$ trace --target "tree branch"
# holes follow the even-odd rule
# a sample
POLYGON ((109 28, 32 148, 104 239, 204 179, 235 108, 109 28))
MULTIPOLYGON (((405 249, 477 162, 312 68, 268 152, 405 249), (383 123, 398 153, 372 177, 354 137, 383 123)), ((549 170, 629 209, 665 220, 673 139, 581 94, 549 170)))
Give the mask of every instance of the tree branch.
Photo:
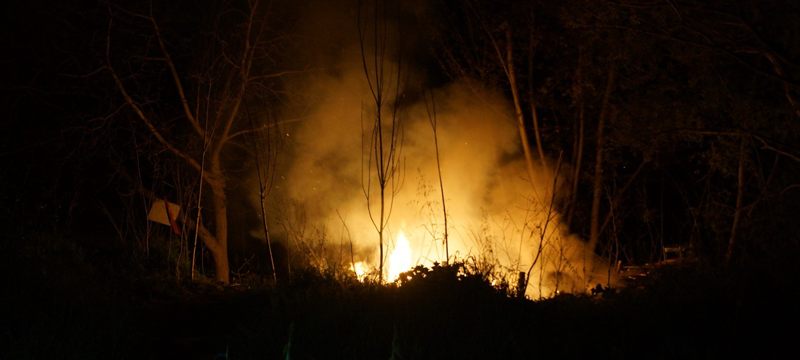
MULTIPOLYGON (((710 44, 688 39, 684 39, 670 34, 634 28, 625 26, 613 25, 596 26, 592 25, 582 25, 588 29, 596 29, 615 30, 630 31, 663 39, 696 46, 707 49, 719 51, 727 55, 752 71, 765 77, 785 83, 796 87, 800 86, 800 82, 783 75, 776 74, 759 68, 739 56, 736 51, 731 50, 716 44, 710 44)), ((739 49, 744 53, 753 53, 753 49, 746 51, 739 49)))
POLYGON ((152 25, 160 48, 171 75, 174 83, 178 92, 179 98, 185 115, 187 119, 191 124, 194 129, 201 137, 205 136, 204 131, 195 115, 191 110, 179 75, 174 63, 161 35, 160 29, 152 13, 148 18, 152 25))
MULTIPOLYGON (((127 89, 112 65, 110 53, 111 43, 111 29, 113 20, 109 19, 106 43, 106 67, 110 73, 118 90, 122 95, 126 104, 131 107, 136 115, 144 124, 157 140, 171 152, 185 161, 193 168, 198 171, 202 171, 202 166, 192 157, 168 141, 154 124, 152 120, 146 115, 144 111, 128 92, 127 89)), ((216 182, 216 178, 210 174, 205 174, 204 179, 209 182, 216 182)))
POLYGON ((243 130, 238 131, 231 134, 223 140, 225 142, 233 140, 238 137, 245 135, 259 132, 267 130, 281 125, 293 123, 303 121, 299 119, 292 119, 278 122, 274 123, 268 123, 259 127, 255 128, 251 128, 243 130))
POLYGON ((214 151, 216 153, 220 152, 225 143, 225 139, 229 138, 230 133, 236 118, 238 117, 242 102, 246 92, 251 67, 255 49, 252 42, 254 17, 258 6, 258 0, 251 7, 246 25, 245 38, 244 36, 242 53, 239 68, 240 83, 236 93, 233 98, 234 102, 226 120, 221 136, 221 140, 214 151))

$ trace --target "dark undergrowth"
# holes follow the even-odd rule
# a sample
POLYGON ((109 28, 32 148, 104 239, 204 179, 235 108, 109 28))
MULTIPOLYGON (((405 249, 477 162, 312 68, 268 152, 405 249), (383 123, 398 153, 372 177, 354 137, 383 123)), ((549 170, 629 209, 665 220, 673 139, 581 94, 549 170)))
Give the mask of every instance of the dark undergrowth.
POLYGON ((774 357, 794 345, 792 337, 798 316, 795 277, 770 265, 717 267, 697 264, 658 269, 635 285, 599 296, 563 295, 542 301, 518 300, 491 286, 481 274, 473 273, 461 264, 430 269, 419 268, 409 274, 402 286, 384 286, 334 278, 312 271, 295 271, 290 279, 283 279, 277 287, 223 288, 204 283, 185 284, 166 277, 154 277, 132 265, 115 270, 70 242, 27 238, 24 245, 3 245, 5 290, 2 295, 2 359, 408 359, 665 358, 774 357))

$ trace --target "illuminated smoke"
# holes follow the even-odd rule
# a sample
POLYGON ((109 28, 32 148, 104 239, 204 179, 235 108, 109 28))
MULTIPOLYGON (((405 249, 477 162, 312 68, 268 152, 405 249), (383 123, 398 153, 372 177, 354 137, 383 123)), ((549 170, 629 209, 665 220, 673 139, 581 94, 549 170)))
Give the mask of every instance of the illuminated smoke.
MULTIPOLYGON (((542 254, 532 272, 527 294, 534 297, 551 295, 557 288, 562 291, 585 291, 587 285, 605 281, 604 263, 583 248, 585 242, 570 234, 560 221, 559 213, 547 211, 554 189, 554 172, 537 165, 535 179, 528 179, 518 135, 508 99, 497 89, 486 88, 477 80, 464 79, 434 90, 436 100, 441 167, 447 202, 451 258, 472 259, 498 266, 495 270, 508 276, 506 280, 512 284, 520 271, 527 272, 541 245, 542 254), (549 223, 545 235, 540 235, 549 216, 549 223)), ((367 212, 367 204, 362 189, 362 129, 371 104, 356 41, 355 24, 350 32, 332 28, 353 22, 352 15, 332 13, 321 19, 310 19, 306 30, 314 41, 299 52, 298 58, 317 68, 287 84, 287 91, 295 95, 282 114, 286 117, 301 117, 301 121, 286 132, 289 147, 284 153, 286 165, 275 185, 271 207, 273 229, 287 244, 293 254, 311 254, 311 264, 333 264, 351 272, 356 261, 376 268, 378 261, 378 236, 367 212), (329 41, 328 46, 314 46, 329 41)), ((396 195, 386 237, 387 255, 392 253, 395 236, 403 229, 410 247, 411 265, 445 261, 442 213, 433 137, 424 101, 420 100, 403 107, 403 183, 396 195)), ((420 75, 406 67, 411 86, 422 83, 420 75)), ((419 85, 409 90, 410 95, 421 95, 419 85)), ((391 272, 409 269, 393 269, 393 259, 387 258, 391 272)))

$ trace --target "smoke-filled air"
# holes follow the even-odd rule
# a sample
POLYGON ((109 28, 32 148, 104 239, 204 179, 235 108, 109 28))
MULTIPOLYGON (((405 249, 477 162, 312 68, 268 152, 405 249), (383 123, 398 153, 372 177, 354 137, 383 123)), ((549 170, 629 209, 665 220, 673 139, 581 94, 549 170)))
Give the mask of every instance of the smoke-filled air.
MULTIPOLYGON (((504 281, 514 287, 521 271, 529 278, 526 294, 531 297, 550 296, 557 291, 585 291, 588 285, 608 281, 607 263, 586 249, 585 241, 569 233, 556 206, 565 178, 554 171, 558 167, 563 174, 570 165, 556 159, 534 159, 532 180, 529 175, 511 102, 500 90, 486 87, 477 79, 464 79, 435 88, 427 87, 422 72, 403 62, 398 75, 397 60, 387 55, 382 65, 385 69, 385 98, 382 110, 384 142, 396 131, 393 168, 384 186, 384 280, 392 281, 416 265, 430 266, 448 261, 465 261, 491 273, 496 284, 504 281), (447 219, 447 245, 445 239, 443 197, 447 219)), ((299 57, 308 59, 313 69, 287 83, 287 90, 298 96, 283 110, 280 121, 291 123, 283 133, 286 146, 281 152, 281 167, 269 197, 271 234, 288 249, 290 258, 302 257, 313 266, 339 272, 355 272, 359 278, 378 277, 380 254, 380 189, 375 162, 380 162, 372 137, 375 124, 375 102, 366 73, 355 24, 352 31, 328 32, 328 37, 315 36, 299 57)), ((309 21, 307 32, 327 33, 325 27, 336 27, 336 17, 327 12, 325 20, 309 21)), ((367 67, 375 91, 373 59, 367 46, 367 67)))

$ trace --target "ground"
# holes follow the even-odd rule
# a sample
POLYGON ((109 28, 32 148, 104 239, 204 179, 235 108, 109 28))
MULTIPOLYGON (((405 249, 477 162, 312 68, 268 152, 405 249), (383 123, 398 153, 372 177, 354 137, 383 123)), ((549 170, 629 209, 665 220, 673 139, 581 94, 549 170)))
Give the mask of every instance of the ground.
POLYGON ((276 287, 230 288, 185 283, 154 286, 152 282, 111 285, 97 273, 69 274, 38 274, 36 281, 21 283, 13 294, 6 294, 5 323, 12 325, 4 331, 3 358, 274 359, 402 359, 449 358, 468 359, 548 357, 571 358, 710 358, 750 353, 766 358, 792 343, 782 340, 781 325, 792 325, 798 314, 788 291, 756 292, 749 285, 731 281, 730 269, 725 271, 697 266, 663 268, 635 286, 606 292, 601 295, 563 295, 541 301, 519 300, 489 286, 480 276, 457 276, 455 272, 435 271, 400 286, 382 286, 333 279, 311 272, 298 274, 276 287), (79 292, 75 286, 86 276, 98 276, 93 283, 83 283, 79 292))

